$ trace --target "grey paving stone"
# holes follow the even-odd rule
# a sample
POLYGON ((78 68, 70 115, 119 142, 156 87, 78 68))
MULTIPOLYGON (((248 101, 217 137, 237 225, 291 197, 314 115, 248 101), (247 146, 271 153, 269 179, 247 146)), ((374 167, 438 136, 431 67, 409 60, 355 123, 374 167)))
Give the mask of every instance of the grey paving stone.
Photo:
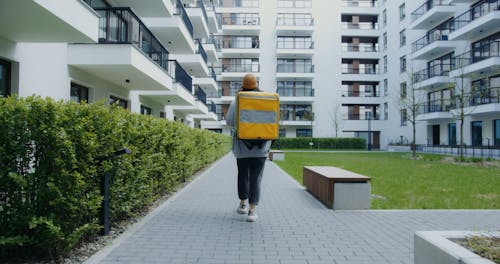
POLYGON ((236 213, 238 198, 236 188, 236 164, 233 156, 229 155, 219 161, 133 228, 117 239, 113 245, 97 253, 88 263, 238 263, 262 264, 269 263, 304 263, 311 264, 334 263, 413 263, 413 233, 419 230, 500 230, 500 210, 379 210, 335 211, 327 209, 273 163, 267 163, 263 178, 261 203, 258 207, 259 220, 254 223, 247 223, 245 217, 236 213))

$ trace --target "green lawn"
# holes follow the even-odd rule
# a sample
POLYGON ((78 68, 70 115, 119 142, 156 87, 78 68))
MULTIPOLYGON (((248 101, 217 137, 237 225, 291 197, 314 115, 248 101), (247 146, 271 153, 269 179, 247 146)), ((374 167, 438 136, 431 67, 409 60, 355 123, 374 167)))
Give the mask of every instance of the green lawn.
POLYGON ((364 153, 325 153, 303 152, 286 152, 284 161, 274 161, 278 165, 299 182, 302 183, 302 176, 303 166, 335 166, 371 177, 372 194, 377 198, 372 198, 371 208, 376 209, 500 209, 500 162, 496 161, 485 164, 467 163, 460 164, 454 163, 452 158, 444 158, 440 156, 425 155, 423 159, 417 160, 410 159, 408 154, 402 153, 386 153, 382 152, 364 153))

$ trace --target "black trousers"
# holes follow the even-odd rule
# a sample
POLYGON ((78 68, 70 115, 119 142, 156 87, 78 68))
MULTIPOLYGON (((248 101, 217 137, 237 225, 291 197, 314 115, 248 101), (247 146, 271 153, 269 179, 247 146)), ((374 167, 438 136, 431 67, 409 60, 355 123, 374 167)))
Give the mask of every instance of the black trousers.
POLYGON ((260 157, 258 158, 241 158, 237 159, 238 175, 238 193, 240 200, 249 199, 249 204, 257 205, 259 201, 261 188, 260 188, 266 157, 260 157))

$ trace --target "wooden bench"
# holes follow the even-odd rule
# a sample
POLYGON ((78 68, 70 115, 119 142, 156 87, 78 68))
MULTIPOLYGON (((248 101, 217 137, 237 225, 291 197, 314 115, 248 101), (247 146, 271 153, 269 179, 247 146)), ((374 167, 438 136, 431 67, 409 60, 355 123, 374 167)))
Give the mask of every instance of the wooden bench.
POLYGON ((370 209, 370 178, 353 172, 330 166, 306 166, 303 170, 303 183, 308 190, 312 194, 329 208, 336 209, 370 209))
POLYGON ((270 161, 277 160, 284 160, 284 156, 285 156, 284 152, 280 150, 270 150, 269 153, 269 159, 270 161))

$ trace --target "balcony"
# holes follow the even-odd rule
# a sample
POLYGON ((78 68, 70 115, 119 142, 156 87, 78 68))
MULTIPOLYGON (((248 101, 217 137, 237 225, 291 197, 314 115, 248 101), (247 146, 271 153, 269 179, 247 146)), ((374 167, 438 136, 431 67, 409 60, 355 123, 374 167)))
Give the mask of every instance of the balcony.
POLYGON ((311 58, 314 54, 314 42, 309 38, 302 38, 282 37, 278 37, 277 44, 276 49, 277 47, 277 58, 300 58, 304 59, 311 58))
POLYGON ((364 114, 351 114, 343 115, 343 120, 349 120, 347 121, 358 120, 365 120, 367 121, 368 119, 373 120, 380 120, 380 115, 378 114, 373 115, 375 116, 369 115, 367 114, 371 112, 368 112, 364 114))
POLYGON ((218 38, 221 48, 221 57, 226 58, 259 58, 260 54, 260 47, 259 38, 256 36, 237 36, 239 37, 233 36, 235 37, 222 37, 218 38))
POLYGON ((460 8, 459 6, 450 5, 448 0, 428 0, 412 12, 412 22, 410 25, 410 29, 419 30, 423 29, 428 30, 434 27, 445 20, 453 16, 457 12, 459 12, 460 8))
POLYGON ((223 29, 224 34, 231 35, 239 35, 243 34, 254 35, 259 35, 260 31, 260 18, 258 13, 222 13, 221 16, 222 31, 223 29))
POLYGON ((454 41, 448 41, 448 35, 440 34, 442 33, 438 32, 433 35, 426 35, 413 43, 412 46, 413 58, 419 60, 430 60, 434 58, 440 57, 453 51, 457 48, 457 43, 454 41))
POLYGON ((353 36, 374 37, 379 37, 380 33, 379 28, 379 24, 376 22, 363 22, 355 23, 342 21, 341 23, 342 35, 345 36, 353 36))
POLYGON ((195 103, 191 105, 181 105, 173 107, 174 111, 182 113, 182 115, 193 115, 191 118, 201 120, 212 120, 212 121, 216 120, 215 114, 209 114, 209 109, 206 103, 206 95, 204 91, 199 87, 195 86, 194 89, 194 93, 195 103))
POLYGON ((254 63, 224 63, 222 64, 222 68, 219 68, 221 72, 220 73, 220 81, 229 81, 233 80, 237 81, 241 81, 245 74, 249 73, 253 73, 257 78, 261 75, 259 74, 260 70, 260 66, 258 62, 254 63))
POLYGON ((171 89, 172 78, 167 74, 169 53, 155 36, 129 8, 106 8, 95 10, 100 14, 99 33, 99 45, 91 44, 73 44, 68 47, 68 64, 122 87, 133 90, 160 90, 171 89))
POLYGON ((377 90, 357 90, 359 91, 354 90, 350 89, 352 90, 343 90, 342 93, 342 97, 368 98, 379 97, 380 97, 380 92, 377 88, 377 90))
POLYGON ((206 77, 197 77, 193 80, 193 84, 198 86, 209 92, 217 92, 218 90, 218 86, 216 80, 216 74, 213 68, 211 66, 209 69, 210 76, 206 77))
POLYGON ((361 9, 363 13, 364 14, 377 15, 381 12, 380 11, 379 1, 365 0, 351 1, 353 0, 343 0, 341 3, 342 8, 342 12, 348 14, 354 14, 359 13, 361 9))
POLYGON ((437 100, 429 101, 421 105, 418 110, 417 121, 427 121, 450 120, 454 118, 450 111, 454 108, 455 102, 452 100, 446 99, 448 100, 437 100))
POLYGON ((474 8, 469 10, 453 19, 451 31, 449 38, 452 40, 474 40, 483 38, 492 34, 498 31, 498 26, 500 23, 500 0, 495 1, 489 1, 474 8))
POLYGON ((282 88, 278 88, 277 91, 280 97, 280 102, 285 103, 311 103, 315 101, 315 90, 313 89, 282 88))
POLYGON ((207 38, 205 38, 201 40, 202 46, 203 44, 203 49, 204 49, 207 56, 207 61, 210 63, 214 63, 218 61, 219 60, 219 56, 217 51, 218 49, 216 45, 215 40, 213 35, 211 35, 207 38))
POLYGON ((378 44, 374 43, 361 43, 357 44, 347 43, 343 42, 341 46, 342 53, 342 57, 346 58, 355 59, 377 59, 380 57, 378 46, 378 44))
POLYGON ((195 54, 196 47, 193 39, 194 33, 193 25, 187 13, 180 0, 178 0, 174 16, 170 17, 151 17, 143 18, 144 22, 158 38, 161 42, 166 44, 171 54, 195 54))
POLYGON ((23 1, 1 1, 0 14, 0 36, 15 42, 39 42, 96 43, 98 40, 98 26, 99 16, 88 5, 81 1, 76 0, 54 1, 47 1, 25 0, 23 1))
POLYGON ((304 14, 297 14, 294 13, 290 14, 279 14, 276 23, 276 31, 277 35, 282 35, 291 36, 295 35, 300 36, 310 36, 314 31, 314 19, 311 17, 304 17, 303 18, 304 14))
POLYGON ((468 108, 464 111, 470 115, 480 115, 495 114, 497 117, 500 112, 500 87, 490 87, 492 88, 479 89, 471 93, 466 96, 465 107, 468 108))
POLYGON ((221 25, 218 23, 220 22, 216 13, 215 4, 213 0, 204 0, 205 8, 207 15, 209 32, 213 32, 213 33, 217 32, 221 29, 221 25))
POLYGON ((452 70, 449 75, 452 78, 463 76, 490 75, 495 73, 500 70, 500 41, 494 41, 485 45, 475 48, 460 55, 453 57, 453 65, 452 70))
POLYGON ((200 40, 196 40, 196 54, 176 54, 171 56, 172 58, 178 61, 178 63, 182 65, 182 67, 188 71, 190 75, 195 76, 201 77, 205 77, 209 75, 208 66, 207 67, 208 58, 206 52, 203 47, 200 40))
POLYGON ((193 37, 199 39, 208 37, 210 32, 208 26, 208 17, 205 5, 202 0, 196 0, 194 3, 184 4, 185 9, 193 26, 193 37))
POLYGON ((452 85, 452 81, 449 76, 449 72, 451 68, 451 64, 438 64, 428 68, 424 69, 414 73, 412 81, 414 85, 414 89, 432 89, 442 87, 447 87, 452 85))
POLYGON ((289 64, 290 63, 282 64, 278 63, 276 72, 276 76, 277 80, 284 80, 288 79, 299 80, 312 80, 314 77, 314 66, 310 63, 303 63, 297 62, 299 63, 295 63, 289 64))

